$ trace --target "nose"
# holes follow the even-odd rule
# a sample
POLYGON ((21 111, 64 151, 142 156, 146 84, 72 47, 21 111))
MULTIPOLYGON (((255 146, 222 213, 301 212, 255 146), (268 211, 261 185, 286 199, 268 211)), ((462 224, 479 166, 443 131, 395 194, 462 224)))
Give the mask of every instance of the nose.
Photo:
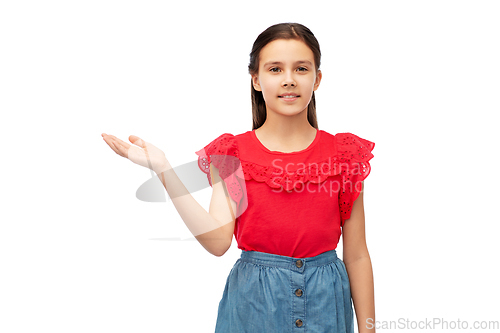
POLYGON ((294 87, 296 86, 296 82, 294 81, 293 77, 289 72, 285 77, 282 83, 282 86, 285 87, 294 87))

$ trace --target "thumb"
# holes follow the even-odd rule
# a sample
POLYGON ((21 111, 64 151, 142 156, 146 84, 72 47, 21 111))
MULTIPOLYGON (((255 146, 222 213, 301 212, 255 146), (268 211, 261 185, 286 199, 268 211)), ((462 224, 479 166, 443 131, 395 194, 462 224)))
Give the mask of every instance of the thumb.
POLYGON ((132 135, 129 136, 129 141, 138 146, 143 147, 141 148, 146 148, 145 142, 141 139, 139 137, 132 135))

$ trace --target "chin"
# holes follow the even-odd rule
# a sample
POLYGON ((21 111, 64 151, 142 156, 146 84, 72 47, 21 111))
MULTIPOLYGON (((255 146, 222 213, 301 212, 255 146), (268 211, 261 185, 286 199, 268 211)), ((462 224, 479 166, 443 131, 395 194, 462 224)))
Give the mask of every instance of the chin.
POLYGON ((294 116, 299 114, 305 111, 306 112, 307 112, 307 108, 305 108, 300 109, 282 109, 275 111, 274 112, 281 115, 290 116, 294 116))
POLYGON ((272 105, 270 105, 266 104, 266 108, 268 112, 272 112, 283 115, 290 116, 294 115, 299 114, 304 111, 306 111, 307 113, 308 105, 304 105, 292 104, 284 105, 280 103, 277 103, 272 105))

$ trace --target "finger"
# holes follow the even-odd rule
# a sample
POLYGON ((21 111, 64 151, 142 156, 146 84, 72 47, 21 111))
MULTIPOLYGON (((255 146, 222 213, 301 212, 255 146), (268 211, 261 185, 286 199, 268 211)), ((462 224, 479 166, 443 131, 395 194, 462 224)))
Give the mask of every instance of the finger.
POLYGON ((127 151, 130 147, 131 145, 114 136, 110 135, 109 135, 117 148, 121 148, 122 153, 123 152, 127 151))
POLYGON ((116 146, 118 146, 122 147, 122 149, 126 151, 127 150, 131 147, 131 145, 117 138, 114 138, 113 141, 114 142, 116 146))
POLYGON ((115 142, 116 141, 111 140, 110 142, 113 149, 117 154, 123 157, 125 157, 122 151, 121 152, 121 147, 118 146, 115 142))
POLYGON ((143 148, 146 155, 146 159, 147 159, 150 170, 151 168, 151 163, 148 151, 148 143, 140 138, 134 135, 130 135, 129 138, 130 141, 136 145, 137 145, 142 148, 143 148))
POLYGON ((120 143, 121 145, 126 147, 129 144, 116 137, 112 135, 109 135, 110 138, 114 140, 115 144, 120 143))
POLYGON ((108 137, 106 140, 106 141, 111 148, 119 155, 123 157, 125 157, 122 151, 120 146, 117 145, 115 138, 111 137, 108 137))
POLYGON ((112 140, 108 137, 104 136, 103 138, 104 140, 113 151, 118 154, 118 152, 115 147, 112 143, 112 140))
POLYGON ((140 138, 134 135, 130 135, 129 138, 130 141, 134 144, 144 149, 144 151, 148 165, 149 169, 152 169, 152 165, 148 151, 146 142, 140 138))
POLYGON ((132 146, 129 144, 125 143, 120 140, 115 140, 113 141, 115 145, 115 146, 125 155, 123 156, 128 158, 128 154, 129 148, 132 146))
POLYGON ((130 135, 129 138, 130 142, 131 142, 136 145, 142 148, 146 148, 146 143, 140 138, 134 135, 130 135))

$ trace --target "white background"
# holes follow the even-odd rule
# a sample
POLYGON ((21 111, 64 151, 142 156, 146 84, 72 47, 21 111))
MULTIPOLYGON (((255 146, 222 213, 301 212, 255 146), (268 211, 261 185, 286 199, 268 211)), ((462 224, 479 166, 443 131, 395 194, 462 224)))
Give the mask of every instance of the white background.
MULTIPOLYGON (((223 133, 239 134, 251 129, 250 77, 247 71, 250 50, 257 35, 274 23, 299 22, 311 29, 321 44, 323 81, 316 94, 319 128, 331 133, 351 132, 376 143, 371 173, 365 182, 366 235, 374 270, 377 321, 396 321, 402 318, 414 321, 439 319, 450 321, 498 320, 499 279, 498 264, 498 148, 497 135, 500 83, 500 4, 496 1, 286 1, 221 2, 101 1, 3 1, 0 6, 0 94, 2 146, 0 252, 0 332, 214 332, 217 309, 229 271, 241 253, 235 241, 223 258, 210 255, 190 234, 171 201, 152 203, 136 199, 136 189, 152 176, 149 170, 115 154, 101 138, 103 132, 125 140, 133 133, 163 150, 173 167, 196 161, 195 152, 223 133)), ((208 187, 192 195, 208 210, 212 190, 208 187)))

